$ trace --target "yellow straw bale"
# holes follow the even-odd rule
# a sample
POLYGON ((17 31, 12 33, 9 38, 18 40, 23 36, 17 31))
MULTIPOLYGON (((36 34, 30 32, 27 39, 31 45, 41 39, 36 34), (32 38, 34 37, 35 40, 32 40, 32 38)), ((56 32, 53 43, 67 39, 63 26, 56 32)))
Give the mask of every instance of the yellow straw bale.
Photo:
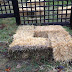
MULTIPOLYGON (((13 37, 13 41, 9 46, 11 50, 11 47, 18 46, 32 46, 30 47, 36 46, 34 47, 39 46, 44 46, 46 48, 52 48, 53 50, 53 55, 55 60, 58 61, 68 61, 72 59, 72 39, 68 32, 61 26, 57 25, 59 26, 55 25, 57 26, 51 25, 49 26, 22 26, 18 27, 18 30, 17 30, 15 35, 13 37)), ((38 47, 37 48, 38 50, 38 47)))
POLYGON ((44 6, 44 3, 46 2, 38 2, 34 3, 36 2, 30 3, 30 1, 26 1, 28 2, 27 5, 29 5, 36 6, 34 5, 39 6, 44 6))
POLYGON ((67 43, 63 42, 59 43, 58 42, 55 48, 53 48, 54 59, 57 61, 68 61, 72 59, 72 40, 67 43))
POLYGON ((17 33, 13 35, 13 39, 15 40, 16 39, 27 37, 33 37, 34 35, 34 26, 30 26, 28 25, 26 26, 19 26, 16 32, 17 33))
POLYGON ((28 3, 26 4, 34 6, 33 5, 35 6, 36 4, 36 6, 41 5, 39 6, 44 6, 45 1, 44 3, 43 1, 45 0, 39 0, 41 1, 37 0, 31 0, 27 1, 28 3), (31 4, 31 2, 32 2, 32 3, 31 4))
POLYGON ((32 2, 36 2, 43 1, 45 0, 29 0, 26 2, 30 2, 31 1, 32 2))
POLYGON ((13 41, 10 45, 10 47, 17 45, 23 46, 24 45, 46 45, 47 44, 48 45, 49 44, 48 41, 49 43, 48 39, 44 38, 39 37, 41 38, 37 37, 33 37, 34 35, 34 26, 19 26, 17 32, 16 30, 16 34, 13 35, 13 41))
POLYGON ((58 10, 58 14, 65 14, 65 15, 59 15, 59 18, 62 18, 60 17, 65 18, 67 18, 65 17, 70 18, 71 10, 67 10, 72 8, 70 7, 72 6, 66 6, 68 7, 63 7, 63 11, 61 6, 60 8, 59 6, 58 10), (67 15, 66 17, 66 9, 67 11, 67 15), (64 11, 64 9, 65 9, 65 10, 64 11))
POLYGON ((23 37, 25 38, 20 38, 13 41, 10 45, 10 47, 12 47, 16 45, 22 46, 27 45, 33 46, 42 45, 47 46, 45 45, 49 43, 48 42, 46 38, 41 38, 37 37, 39 38, 29 37, 23 37))
POLYGON ((61 26, 59 25, 50 25, 48 26, 37 26, 35 27, 35 31, 59 31, 60 29, 60 31, 65 29, 61 26))
POLYGON ((45 26, 40 27, 42 26, 38 27, 40 28, 36 27, 35 34, 35 36, 39 37, 37 36, 41 37, 45 37, 46 39, 46 37, 50 39, 51 46, 53 49, 54 59, 57 61, 63 61, 66 60, 64 61, 71 60, 72 58, 72 54, 71 56, 72 52, 72 40, 70 39, 72 39, 68 32, 61 26, 47 26, 49 27, 45 26), (68 45, 71 47, 66 46, 68 45), (69 42, 70 40, 70 44, 69 42), (71 53, 70 51, 71 49, 71 53))
POLYGON ((57 36, 55 35, 59 36, 62 36, 63 38, 62 34, 63 35, 62 33, 64 33, 64 35, 68 35, 68 34, 62 26, 55 25, 57 26, 52 25, 50 26, 39 26, 35 27, 35 29, 34 33, 35 37, 46 37, 44 38, 51 37, 49 38, 54 37, 53 35, 57 36))
MULTIPOLYGON (((32 6, 32 8, 22 8, 24 9, 20 8, 19 7, 20 15, 23 15, 23 13, 20 12, 27 11, 25 12, 24 13, 24 15, 28 15, 28 13, 26 12, 35 11, 36 9, 36 12, 34 12, 34 15, 44 15, 44 7, 36 7, 35 9, 35 6, 32 6)), ((25 5, 24 7, 26 7, 25 5)), ((30 7, 30 6, 29 5, 29 7, 30 7)))

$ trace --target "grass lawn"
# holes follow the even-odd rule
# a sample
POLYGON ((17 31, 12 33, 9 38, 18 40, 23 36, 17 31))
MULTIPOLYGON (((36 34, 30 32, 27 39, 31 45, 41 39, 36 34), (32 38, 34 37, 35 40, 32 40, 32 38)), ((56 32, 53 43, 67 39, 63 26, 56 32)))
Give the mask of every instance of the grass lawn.
POLYGON ((71 31, 70 27, 64 26, 64 27, 66 30, 67 31, 71 34, 69 35, 72 35, 72 29, 71 31))
POLYGON ((17 28, 17 26, 15 22, 15 18, 7 18, 3 19, 0 19, 0 41, 6 41, 10 42, 12 38, 12 36, 15 32, 17 28))

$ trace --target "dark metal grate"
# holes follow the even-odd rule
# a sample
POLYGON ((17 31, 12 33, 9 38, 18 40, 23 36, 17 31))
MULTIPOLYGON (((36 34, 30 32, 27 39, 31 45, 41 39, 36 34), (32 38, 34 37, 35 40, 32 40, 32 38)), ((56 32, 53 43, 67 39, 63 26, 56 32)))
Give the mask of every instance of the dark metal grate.
POLYGON ((6 0, 0 0, 0 18, 13 17, 14 17, 14 12, 12 4, 12 1, 6 0))
POLYGON ((29 25, 33 25, 31 24, 36 25, 54 25, 52 24, 57 25, 66 25, 70 24, 71 20, 70 22, 71 17, 70 19, 71 10, 71 6, 72 4, 71 0, 26 0, 28 1, 22 0, 0 0, 1 1, 3 2, 1 3, 0 4, 0 18, 14 17, 16 18, 16 22, 19 26, 19 24, 29 25))
POLYGON ((26 24, 32 25, 30 24, 36 25, 40 25, 55 24, 64 24, 62 25, 66 24, 65 25, 70 23, 70 17, 71 9, 71 5, 72 5, 70 0, 32 0, 26 1, 22 0, 18 0, 19 4, 19 8, 21 21, 21 25, 22 24, 28 25, 26 24))

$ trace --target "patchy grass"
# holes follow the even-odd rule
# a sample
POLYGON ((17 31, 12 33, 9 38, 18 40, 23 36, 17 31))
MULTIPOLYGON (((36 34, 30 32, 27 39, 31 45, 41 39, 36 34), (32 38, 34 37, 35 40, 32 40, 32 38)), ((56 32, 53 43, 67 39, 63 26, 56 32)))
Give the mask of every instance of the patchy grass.
POLYGON ((5 19, 0 19, 0 41, 12 42, 10 41, 12 41, 12 37, 15 32, 17 28, 17 26, 15 22, 15 19, 13 18, 7 18, 5 19))
POLYGON ((17 26, 15 22, 15 19, 13 18, 7 18, 3 19, 0 19, 0 52, 7 52, 7 48, 8 46, 12 41, 13 34, 14 34, 17 28, 17 26))
POLYGON ((71 31, 70 27, 64 26, 64 27, 66 30, 67 31, 72 35, 72 29, 71 31))

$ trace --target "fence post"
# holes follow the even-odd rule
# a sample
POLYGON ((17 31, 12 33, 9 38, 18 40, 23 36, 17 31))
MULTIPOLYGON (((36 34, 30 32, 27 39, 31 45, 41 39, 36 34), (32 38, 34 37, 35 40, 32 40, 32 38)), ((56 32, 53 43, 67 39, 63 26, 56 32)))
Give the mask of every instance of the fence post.
POLYGON ((18 0, 12 0, 12 2, 14 13, 16 20, 17 25, 20 25, 21 24, 20 17, 18 4, 18 0))
POLYGON ((70 21, 70 26, 72 30, 72 8, 71 6, 71 10, 70 21))

